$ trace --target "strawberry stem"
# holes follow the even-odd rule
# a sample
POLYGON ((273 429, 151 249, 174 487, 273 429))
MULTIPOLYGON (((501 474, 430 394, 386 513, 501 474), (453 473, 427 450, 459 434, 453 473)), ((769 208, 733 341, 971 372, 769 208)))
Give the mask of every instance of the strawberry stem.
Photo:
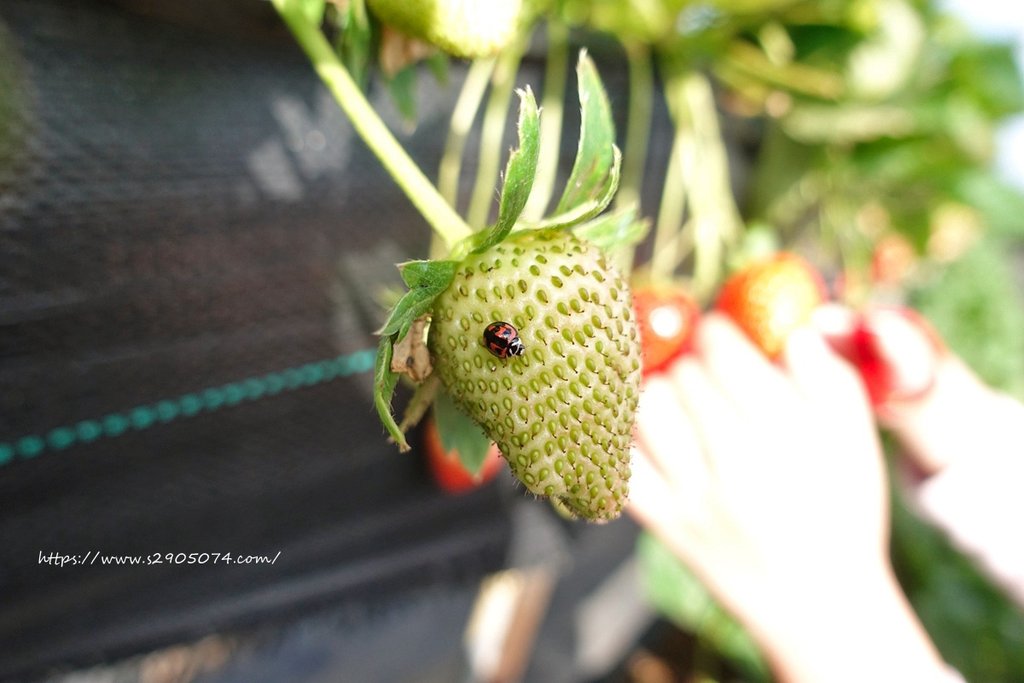
POLYGON ((707 301, 722 275, 725 248, 737 241, 742 223, 732 192, 725 146, 719 125, 712 89, 706 75, 667 60, 663 68, 666 74, 665 96, 676 131, 666 176, 656 228, 650 275, 652 281, 670 278, 678 265, 689 252, 691 242, 694 254, 693 292, 702 301, 707 301), (689 219, 683 224, 683 213, 688 204, 690 213, 689 219))
POLYGON ((482 129, 477 174, 467 214, 467 223, 475 229, 480 229, 487 223, 494 197, 494 191, 498 180, 502 149, 501 142, 504 136, 508 112, 516 76, 526 43, 526 37, 520 37, 500 55, 492 77, 491 90, 485 111, 482 129))
POLYGON ((439 167, 438 189, 451 206, 456 206, 463 157, 466 141, 495 68, 495 58, 474 60, 470 66, 452 114, 445 148, 439 167))
POLYGON ((541 107, 543 114, 540 121, 541 129, 541 144, 536 179, 522 217, 528 221, 537 221, 543 218, 553 193, 558 167, 563 120, 563 107, 569 59, 568 28, 564 23, 551 19, 547 24, 547 58, 541 107))
POLYGON ((615 206, 619 208, 633 204, 640 205, 640 189, 642 185, 650 132, 654 87, 652 62, 648 45, 635 41, 624 42, 629 72, 629 103, 622 173, 620 185, 615 201, 615 206))
MULTIPOLYGON (((688 133, 684 125, 677 123, 666 171, 656 223, 650 272, 650 280, 655 283, 670 281, 678 261, 678 233, 680 232, 686 204, 686 180, 684 155, 687 147, 686 140, 688 133)), ((666 90, 674 84, 668 83, 666 90)))
POLYGON ((706 76, 696 71, 690 71, 683 76, 682 103, 692 127, 696 167, 702 170, 687 187, 695 224, 695 251, 694 292, 704 301, 717 285, 722 273, 724 248, 735 243, 742 229, 742 220, 733 195, 726 151, 720 127, 712 88, 706 76))
POLYGON ((285 0, 272 0, 275 7, 312 63, 318 74, 348 117, 356 131, 434 230, 450 247, 473 232, 442 196, 393 135, 367 100, 320 30, 302 11, 301 4, 285 0))

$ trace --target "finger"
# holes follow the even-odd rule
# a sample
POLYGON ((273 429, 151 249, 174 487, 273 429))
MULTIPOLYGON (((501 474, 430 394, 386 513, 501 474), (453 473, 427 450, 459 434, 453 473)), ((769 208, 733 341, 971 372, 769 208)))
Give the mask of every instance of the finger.
POLYGON ((693 543, 693 525, 697 519, 695 512, 703 507, 704 494, 697 488, 670 486, 643 448, 634 448, 632 455, 632 468, 629 502, 626 509, 641 525, 670 544, 675 551, 685 558, 689 556, 693 543))
POLYGON ((858 324, 859 317, 858 313, 846 306, 834 303, 828 303, 818 307, 813 314, 811 320, 811 326, 818 331, 830 346, 843 357, 851 360, 855 358, 856 351, 853 338, 858 324))
POLYGON ((701 323, 696 335, 696 348, 712 381, 720 387, 723 394, 745 414, 756 415, 763 410, 766 400, 785 388, 785 379, 782 373, 742 332, 735 324, 725 317, 718 314, 709 314, 701 323))
POLYGON ((856 414, 870 415, 867 398, 862 381, 854 368, 830 348, 821 335, 809 327, 802 327, 791 333, 784 350, 783 364, 801 394, 811 401, 811 405, 822 410, 852 411, 856 414))
POLYGON ((637 433, 646 453, 655 467, 672 483, 689 481, 695 478, 706 477, 706 466, 700 453, 701 447, 691 420, 669 380, 659 377, 654 377, 648 380, 641 395, 637 418, 637 433))
POLYGON ((639 446, 634 446, 631 453, 631 468, 629 505, 642 513, 644 517, 651 520, 647 525, 667 524, 677 516, 676 507, 674 503, 676 496, 673 488, 646 448, 639 446))
POLYGON ((704 457, 710 471, 720 471, 734 460, 737 447, 737 434, 744 420, 734 405, 727 400, 720 387, 715 384, 702 364, 693 358, 685 358, 672 366, 670 373, 673 387, 690 417, 700 447, 699 451, 704 457))

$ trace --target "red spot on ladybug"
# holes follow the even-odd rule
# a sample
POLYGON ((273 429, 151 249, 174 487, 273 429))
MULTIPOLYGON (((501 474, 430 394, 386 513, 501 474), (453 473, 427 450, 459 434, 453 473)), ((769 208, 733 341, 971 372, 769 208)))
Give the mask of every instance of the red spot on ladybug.
POLYGON ((524 352, 525 348, 519 336, 518 330, 512 324, 502 321, 496 321, 489 324, 483 332, 483 342, 486 348, 495 356, 502 359, 506 359, 510 356, 519 356, 524 352))

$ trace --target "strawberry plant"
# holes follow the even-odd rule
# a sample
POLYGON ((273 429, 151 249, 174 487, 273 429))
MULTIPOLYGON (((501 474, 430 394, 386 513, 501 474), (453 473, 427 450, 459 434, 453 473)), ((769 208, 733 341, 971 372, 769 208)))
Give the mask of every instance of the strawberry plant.
POLYGON ((371 113, 343 67, 326 46, 306 3, 279 3, 282 12, 307 50, 332 62, 318 65, 349 101, 343 102, 354 122, 360 119, 377 150, 450 248, 448 258, 408 262, 398 266, 409 290, 393 307, 382 329, 375 374, 375 403, 383 424, 401 449, 408 449, 404 435, 441 391, 479 427, 468 422, 450 427, 478 437, 459 451, 462 457, 472 461, 494 441, 526 489, 549 500, 560 512, 598 522, 619 516, 628 496, 630 439, 639 392, 640 352, 628 285, 605 252, 633 241, 643 232, 628 210, 600 216, 617 192, 621 164, 606 94, 592 62, 581 52, 577 74, 582 120, 578 152, 572 172, 551 216, 521 221, 541 162, 539 111, 530 88, 519 91, 518 147, 508 158, 495 223, 474 233, 421 174, 403 179, 415 167, 371 113), (401 425, 393 418, 389 404, 401 374, 421 382, 401 425), (414 368, 417 347, 428 346, 430 368, 414 368), (493 331, 497 326, 511 334, 498 338, 493 331))
POLYGON ((482 427, 485 439, 496 442, 517 477, 531 491, 550 500, 561 512, 597 521, 617 518, 628 496, 628 452, 639 387, 639 348, 627 285, 600 249, 570 232, 573 227, 598 236, 605 232, 604 219, 587 222, 607 207, 617 186, 618 151, 610 141, 610 111, 593 64, 583 55, 578 71, 584 123, 576 165, 553 217, 513 232, 531 189, 538 158, 538 113, 529 89, 521 93, 518 148, 509 158, 495 225, 460 242, 453 251, 462 259, 412 262, 401 267, 409 290, 384 324, 377 368, 377 409, 393 437, 402 446, 403 432, 440 384, 456 405, 482 427), (403 362, 395 363, 394 350, 418 319, 430 313, 429 347, 435 374, 421 386, 413 415, 398 426, 387 408, 403 362), (516 354, 491 346, 485 335, 494 325, 505 325, 519 339, 516 354))
MULTIPOLYGON (((1007 115, 1024 110, 1024 89, 1008 46, 979 43, 932 0, 722 0, 708 5, 665 0, 272 0, 359 134, 436 233, 429 258, 399 265, 408 290, 386 316, 375 373, 375 406, 391 438, 408 449, 404 434, 432 405, 444 441, 473 472, 496 441, 511 470, 534 496, 546 498, 561 512, 593 521, 608 521, 619 513, 628 494, 630 426, 642 372, 655 372, 684 349, 698 310, 710 304, 732 316, 767 355, 777 356, 792 329, 825 297, 823 278, 851 306, 916 301, 956 352, 963 354, 988 380, 1020 392, 1024 353, 1019 297, 1005 255, 1022 237, 1024 198, 986 168, 993 152, 993 129, 1007 115), (426 67, 444 82, 446 59, 472 58, 456 99, 435 185, 409 156, 362 94, 373 81, 388 87, 406 123, 414 123, 416 82, 426 67), (593 62, 581 56, 577 68, 581 126, 575 163, 561 195, 555 190, 572 41, 604 50, 601 63, 618 61, 628 75, 622 155, 616 145, 610 105, 593 62), (659 99, 669 114, 668 159, 656 178, 648 145, 659 99), (545 61, 543 91, 516 83, 527 46, 540 47, 545 61), (467 208, 457 209, 464 155, 478 121, 479 154, 467 208), (391 415, 391 398, 400 380, 416 386, 400 420, 391 415), (516 149, 505 160, 503 138, 518 93, 516 149), (633 246, 644 237, 650 216, 652 235, 635 263, 633 246), (656 207, 643 206, 661 180, 656 207), (630 282, 645 283, 631 304, 630 282)), ((876 401, 895 390, 870 356, 874 351, 867 328, 860 335, 859 361, 876 401)), ((966 650, 951 660, 969 679, 1012 680, 966 650)), ((921 578, 907 590, 916 603, 928 604, 930 579, 921 578)), ((895 552, 915 547, 907 525, 897 528, 895 552)), ((974 629, 935 639, 942 644, 970 640, 974 629)), ((949 623, 924 615, 926 624, 955 633, 949 623)))

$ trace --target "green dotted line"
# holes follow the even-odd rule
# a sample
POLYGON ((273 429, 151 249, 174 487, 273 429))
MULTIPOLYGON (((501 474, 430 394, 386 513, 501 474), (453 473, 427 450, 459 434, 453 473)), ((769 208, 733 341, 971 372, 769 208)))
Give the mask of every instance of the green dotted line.
POLYGON ((338 378, 369 371, 374 367, 375 349, 366 349, 352 354, 307 364, 206 389, 124 411, 109 414, 101 418, 83 420, 73 425, 57 427, 44 435, 28 435, 7 443, 0 442, 0 466, 12 462, 16 455, 27 460, 47 450, 62 451, 76 444, 90 443, 102 438, 113 438, 132 430, 136 431, 255 400, 283 392, 316 385, 338 378))

